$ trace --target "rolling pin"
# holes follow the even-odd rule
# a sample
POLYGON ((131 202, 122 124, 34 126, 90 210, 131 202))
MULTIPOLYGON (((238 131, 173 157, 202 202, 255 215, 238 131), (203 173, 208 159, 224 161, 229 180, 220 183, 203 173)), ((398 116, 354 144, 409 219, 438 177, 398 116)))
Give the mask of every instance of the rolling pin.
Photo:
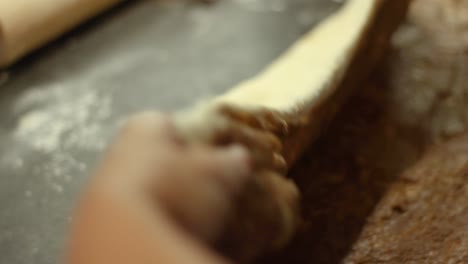
POLYGON ((27 54, 59 36, 84 21, 94 16, 116 4, 123 0, 15 0, 0 0, 0 68, 8 66, 27 54))

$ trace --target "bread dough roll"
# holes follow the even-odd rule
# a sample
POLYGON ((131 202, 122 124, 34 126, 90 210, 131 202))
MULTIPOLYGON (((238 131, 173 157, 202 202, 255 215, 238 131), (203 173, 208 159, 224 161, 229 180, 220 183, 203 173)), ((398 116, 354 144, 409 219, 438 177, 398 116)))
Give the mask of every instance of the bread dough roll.
POLYGON ((279 58, 258 75, 237 85, 224 94, 175 114, 178 131, 188 142, 220 145, 232 143, 244 144, 251 150, 256 171, 240 197, 221 237, 218 246, 223 253, 241 262, 247 262, 254 259, 263 252, 276 250, 287 244, 300 224, 299 205, 300 194, 294 182, 286 177, 286 173, 310 143, 314 141, 327 125, 349 94, 364 81, 388 47, 392 33, 404 19, 410 0, 348 0, 341 9, 326 19, 299 40, 279 58))

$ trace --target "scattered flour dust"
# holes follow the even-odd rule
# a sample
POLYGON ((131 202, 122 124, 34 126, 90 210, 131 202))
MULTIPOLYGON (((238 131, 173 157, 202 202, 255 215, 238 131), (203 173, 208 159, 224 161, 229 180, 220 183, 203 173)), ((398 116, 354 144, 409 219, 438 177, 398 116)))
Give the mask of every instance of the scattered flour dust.
POLYGON ((41 108, 26 113, 19 119, 17 127, 14 134, 15 138, 37 150, 50 153, 63 149, 74 148, 81 148, 87 150, 101 149, 104 143, 101 136, 102 129, 101 124, 110 114, 110 97, 105 97, 101 96, 94 90, 88 90, 78 95, 73 94, 67 95, 65 91, 56 98, 55 102, 49 102, 41 108))
POLYGON ((13 110, 16 113, 21 113, 14 136, 17 140, 28 145, 36 150, 47 152, 55 152, 70 149, 99 150, 103 148, 110 129, 105 121, 109 119, 111 114, 112 102, 111 92, 105 88, 99 87, 110 87, 109 82, 119 76, 127 72, 129 68, 139 65, 143 58, 154 55, 154 51, 142 49, 137 53, 121 54, 97 65, 91 66, 76 72, 71 76, 67 76, 65 82, 58 78, 45 85, 28 90, 18 98, 13 110))
MULTIPOLYGON (((62 72, 56 68, 52 74, 53 78, 44 84, 28 89, 16 99, 12 110, 18 117, 16 121, 16 127, 12 134, 13 142, 8 160, 3 161, 13 169, 32 169, 31 173, 39 177, 44 177, 49 188, 58 194, 66 192, 67 183, 71 181, 77 173, 84 173, 89 169, 87 164, 78 153, 93 153, 100 152, 105 146, 120 122, 112 119, 112 93, 109 89, 115 81, 115 76, 122 76, 131 68, 139 65, 144 58, 155 53, 151 50, 142 50, 137 53, 122 54, 109 58, 98 65, 94 65, 78 70, 74 70, 73 76, 62 72), (39 152, 44 155, 34 155, 31 161, 30 153, 39 152), (33 166, 29 164, 25 166, 27 162, 34 162, 33 166), (41 158, 47 158, 44 162, 41 158), (41 161, 36 160, 40 157, 41 161)), ((33 192, 26 190, 25 197, 35 197, 33 192)))
MULTIPOLYGON (((48 158, 46 162, 34 164, 32 174, 43 176, 51 190, 59 194, 64 193, 64 186, 72 180, 72 176, 78 172, 84 173, 87 169, 87 165, 76 157, 76 151, 85 151, 98 152, 104 148, 112 129, 109 124, 109 119, 111 114, 112 100, 111 95, 106 95, 98 89, 81 85, 77 87, 64 87, 58 83, 44 87, 40 87, 28 91, 19 98, 13 109, 16 113, 20 113, 15 130, 12 135, 15 142, 30 151, 13 151, 9 158, 15 161, 9 163, 20 169, 26 161, 27 152, 33 151, 43 153, 48 158)), ((28 190, 24 195, 29 198, 34 195, 28 190)))

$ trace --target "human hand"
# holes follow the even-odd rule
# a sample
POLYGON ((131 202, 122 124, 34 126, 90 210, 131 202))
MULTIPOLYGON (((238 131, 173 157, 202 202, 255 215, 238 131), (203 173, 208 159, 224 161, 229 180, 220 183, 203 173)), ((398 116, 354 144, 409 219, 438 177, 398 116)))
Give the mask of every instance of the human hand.
POLYGON ((145 113, 130 119, 110 147, 86 190, 74 220, 68 260, 72 263, 217 263, 225 261, 203 245, 199 240, 210 241, 218 236, 233 200, 251 171, 248 151, 240 146, 217 148, 201 145, 187 145, 177 134, 169 117, 155 113, 145 113))

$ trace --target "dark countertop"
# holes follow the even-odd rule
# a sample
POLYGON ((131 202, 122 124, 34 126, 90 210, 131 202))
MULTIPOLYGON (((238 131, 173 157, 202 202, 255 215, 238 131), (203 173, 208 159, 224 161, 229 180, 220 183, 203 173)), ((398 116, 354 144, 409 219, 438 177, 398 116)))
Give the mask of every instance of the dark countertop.
POLYGON ((0 74, 0 233, 0 263, 55 263, 63 247, 64 235, 73 203, 96 159, 122 119, 129 114, 147 109, 174 110, 221 92, 242 80, 256 73, 277 56, 312 25, 338 7, 340 1, 322 0, 226 0, 210 6, 197 5, 178 2, 139 1, 125 4, 98 18, 30 57, 8 71, 0 74))

